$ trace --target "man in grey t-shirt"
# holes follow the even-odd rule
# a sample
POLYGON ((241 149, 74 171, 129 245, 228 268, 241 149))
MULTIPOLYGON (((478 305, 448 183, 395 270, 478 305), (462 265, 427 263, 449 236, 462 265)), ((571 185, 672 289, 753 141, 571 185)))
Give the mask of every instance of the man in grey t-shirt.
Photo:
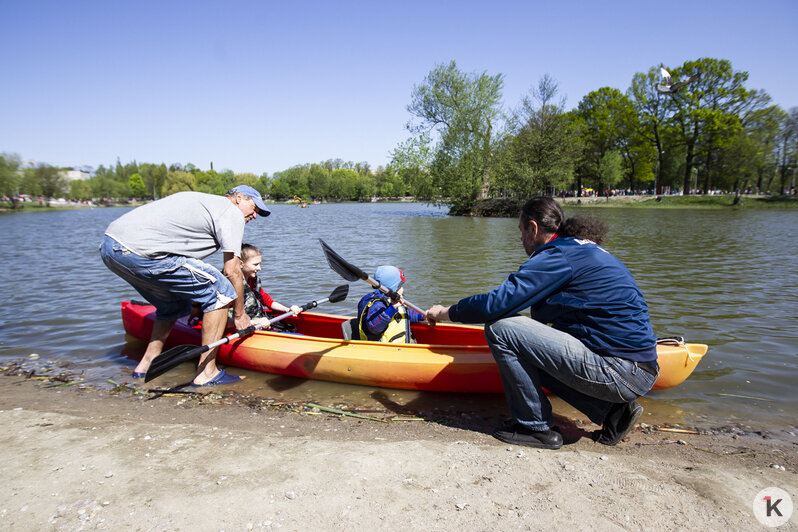
MULTIPOLYGON (((132 210, 111 223, 106 230, 101 247, 101 256, 107 267, 129 283, 148 301, 156 307, 156 319, 147 349, 133 373, 136 378, 144 377, 153 359, 159 355, 176 319, 190 314, 192 303, 200 305, 203 313, 202 328, 202 344, 207 345, 220 339, 226 326, 228 305, 233 302, 235 327, 240 330, 252 324, 244 309, 242 276, 239 259, 245 224, 259 216, 268 216, 270 212, 255 188, 240 184, 223 196, 192 192, 180 192, 132 210), (220 249, 223 253, 223 273, 201 260, 220 249)), ((203 353, 193 384, 199 386, 231 383, 242 379, 218 369, 215 362, 216 349, 203 353)))

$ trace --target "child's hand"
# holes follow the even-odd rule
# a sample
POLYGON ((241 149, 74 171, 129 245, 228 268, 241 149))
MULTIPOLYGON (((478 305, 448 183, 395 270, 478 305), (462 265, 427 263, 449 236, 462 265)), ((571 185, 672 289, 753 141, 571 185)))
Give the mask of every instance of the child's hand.
POLYGON ((399 309, 401 305, 401 299, 404 289, 404 287, 400 287, 396 292, 395 296, 391 297, 391 303, 395 308, 399 309))

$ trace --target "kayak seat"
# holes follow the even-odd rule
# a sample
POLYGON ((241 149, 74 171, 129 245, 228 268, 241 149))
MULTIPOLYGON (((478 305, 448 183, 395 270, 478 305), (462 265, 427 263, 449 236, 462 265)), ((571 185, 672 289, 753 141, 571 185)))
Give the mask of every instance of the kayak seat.
POLYGON ((345 321, 341 324, 342 334, 344 340, 360 340, 358 318, 352 318, 345 321))

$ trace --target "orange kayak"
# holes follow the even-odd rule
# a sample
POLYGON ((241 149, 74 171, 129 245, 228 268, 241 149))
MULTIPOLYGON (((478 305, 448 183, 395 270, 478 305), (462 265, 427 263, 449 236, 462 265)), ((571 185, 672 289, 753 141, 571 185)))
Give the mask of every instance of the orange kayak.
MULTIPOLYGON (((252 335, 220 347, 216 362, 247 369, 304 378, 389 388, 470 393, 501 393, 503 389, 497 366, 486 343, 482 326, 442 323, 432 328, 425 323, 412 324, 412 332, 418 344, 395 344, 345 339, 349 317, 319 313, 305 312, 284 321, 296 326, 296 332, 257 331, 252 335)), ((653 389, 664 389, 678 385, 689 376, 707 350, 707 345, 672 341, 658 345, 659 378, 653 389)), ((125 301, 121 303, 124 329, 132 337, 149 340, 154 320, 154 307, 125 301)), ((176 323, 167 341, 168 346, 184 344, 201 345, 200 328, 180 319, 176 323)))

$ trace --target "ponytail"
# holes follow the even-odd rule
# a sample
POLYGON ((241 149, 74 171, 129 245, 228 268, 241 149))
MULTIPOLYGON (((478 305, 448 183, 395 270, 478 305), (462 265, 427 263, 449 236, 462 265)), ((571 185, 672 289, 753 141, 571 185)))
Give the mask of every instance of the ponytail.
POLYGON ((527 201, 522 208, 521 215, 522 225, 527 226, 530 220, 534 220, 541 229, 548 233, 559 234, 561 230, 565 217, 561 207, 553 198, 546 196, 537 196, 527 201))
POLYGON ((566 237, 573 237, 581 239, 590 240, 601 246, 608 231, 608 225, 600 220, 591 216, 575 216, 566 220, 563 225, 561 236, 566 237))

